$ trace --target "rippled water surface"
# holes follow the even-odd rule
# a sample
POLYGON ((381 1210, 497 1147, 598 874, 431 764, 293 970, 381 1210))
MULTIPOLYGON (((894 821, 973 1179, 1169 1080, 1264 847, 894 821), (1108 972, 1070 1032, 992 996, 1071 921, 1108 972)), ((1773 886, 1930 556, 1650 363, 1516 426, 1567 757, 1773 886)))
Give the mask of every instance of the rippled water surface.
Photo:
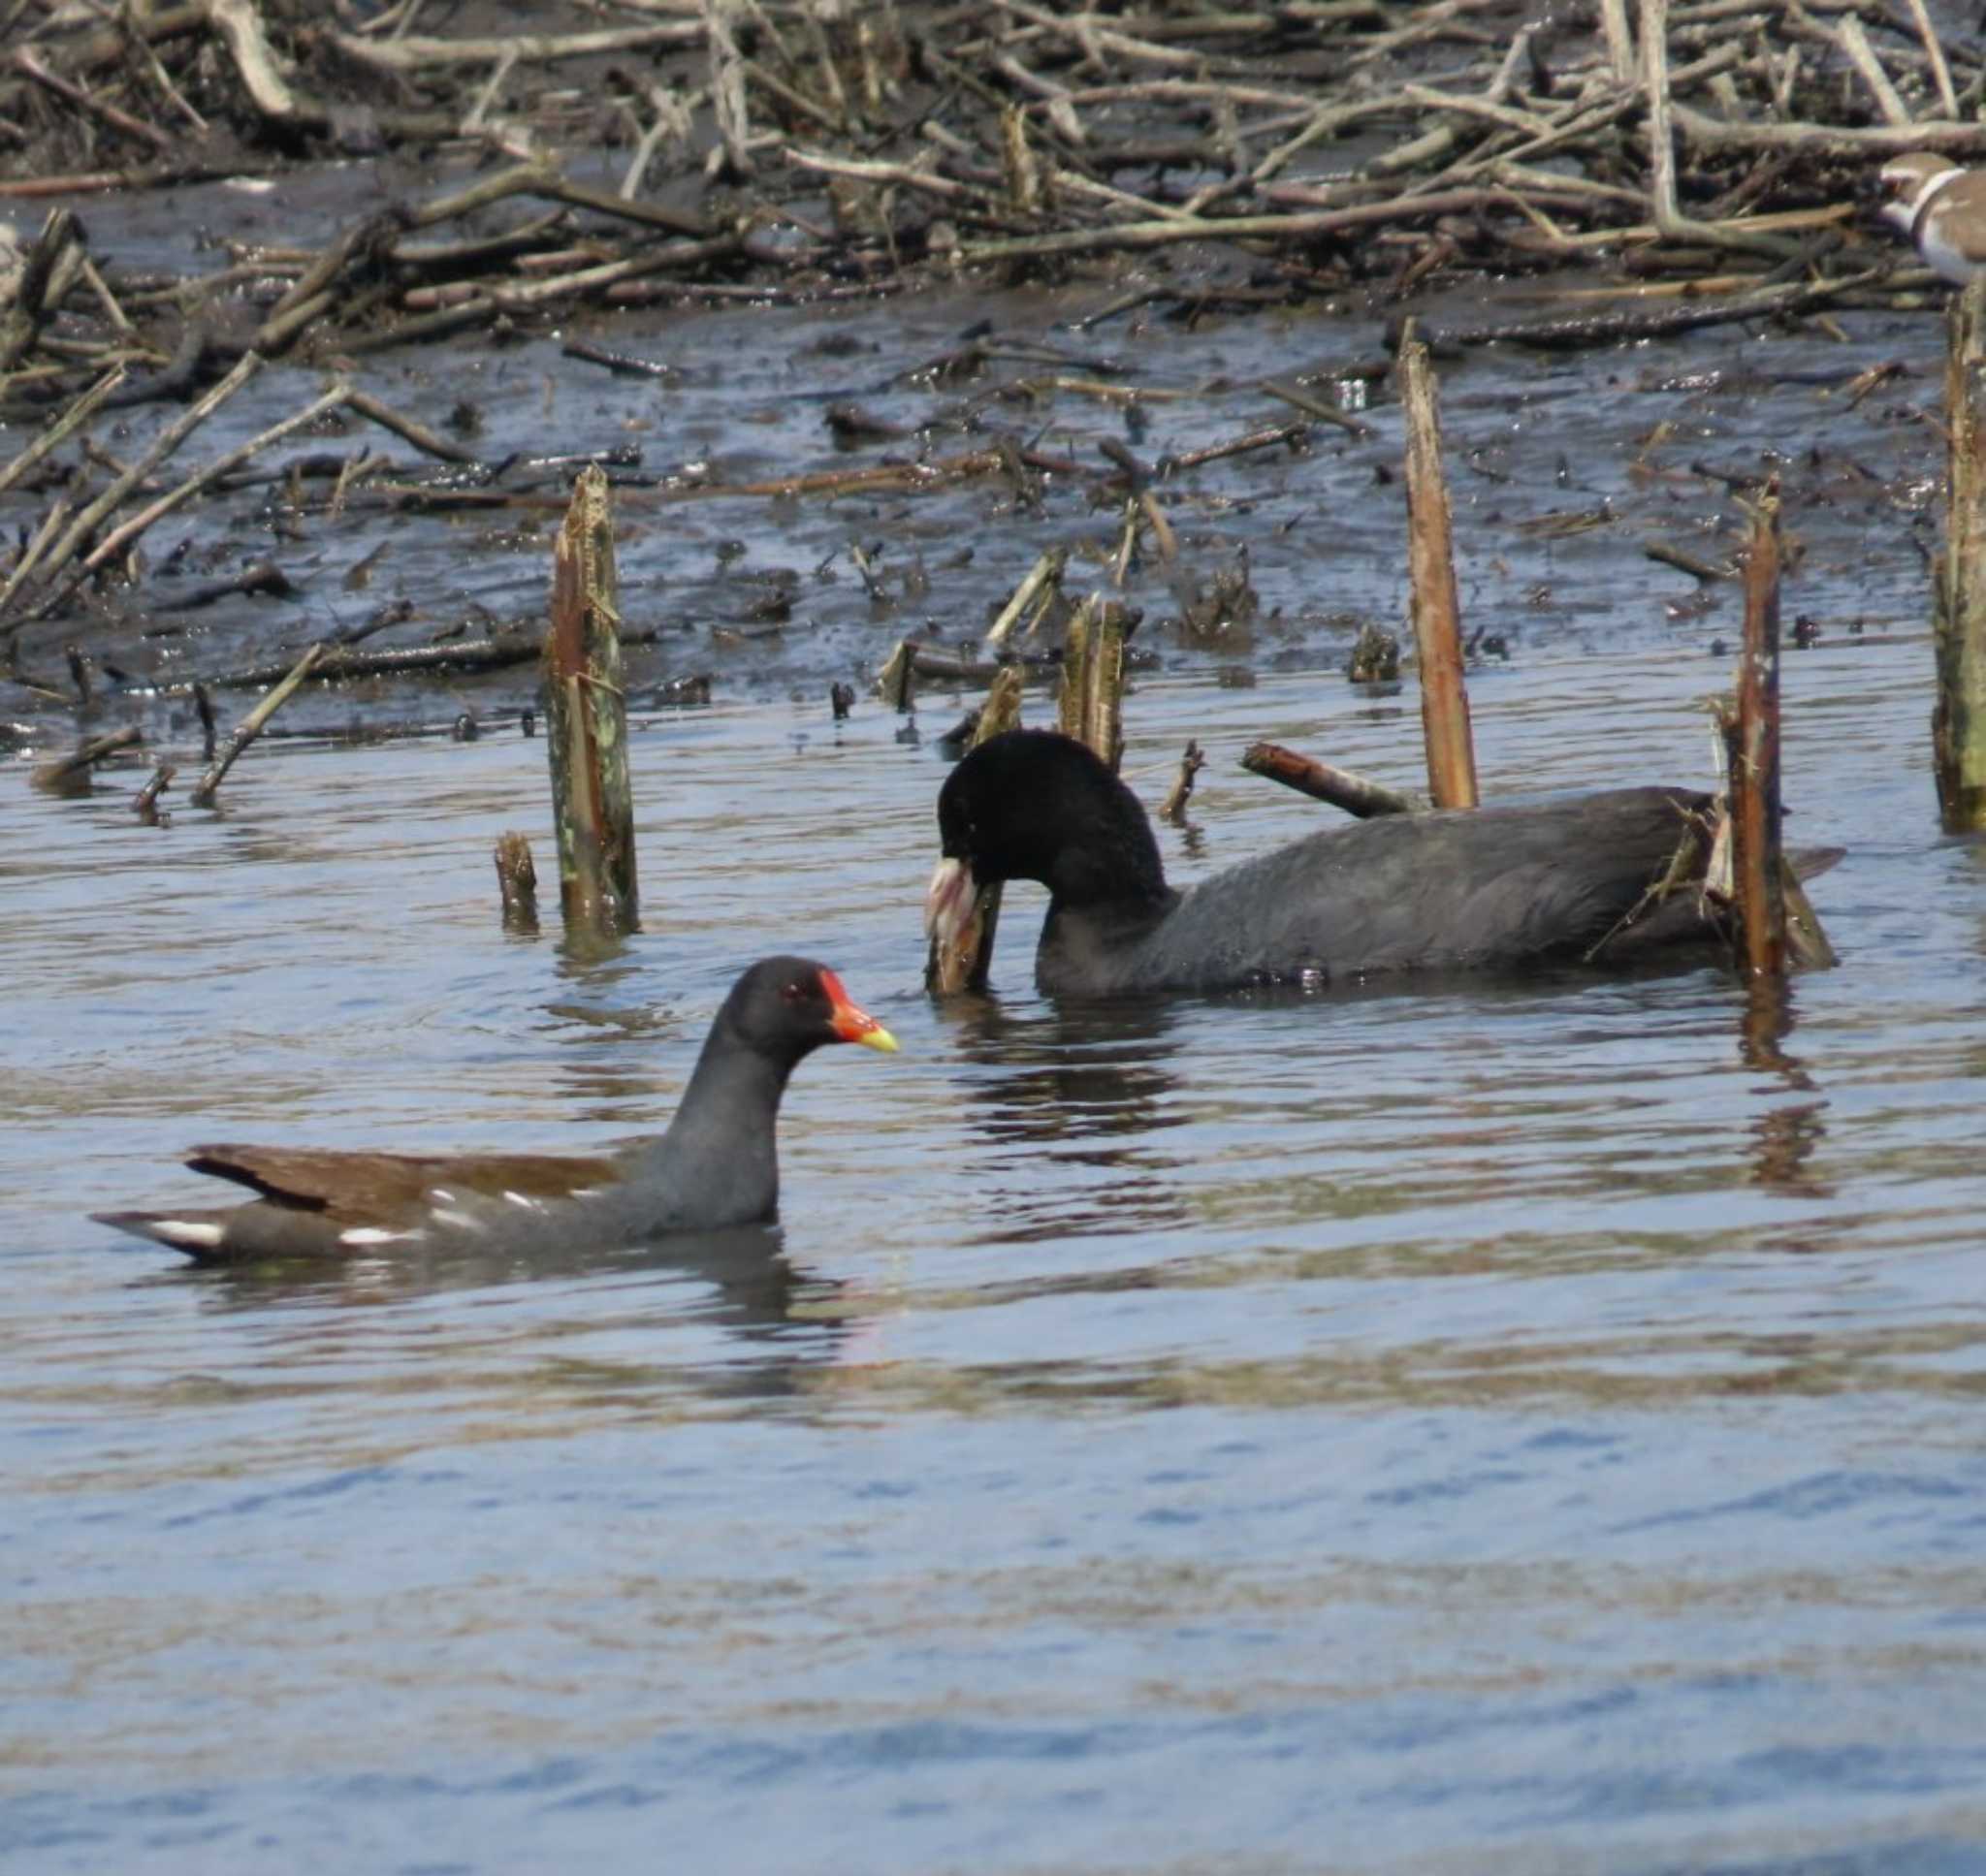
MULTIPOLYGON (((0 966, 9 988, 0 1164, 0 1463, 5 1467, 0 1854, 30 1870, 489 1870, 657 1862, 691 1870, 1972 1870, 1986 1865, 1986 1452, 1981 1441, 1982 850, 1938 835, 1924 753, 1929 648, 1899 637, 1797 654, 1787 670, 1797 839, 1850 850, 1814 892, 1844 963, 1798 982, 1775 1035, 1717 972, 1407 996, 1186 1001, 1096 1013, 1043 1002, 1026 968, 1040 897, 1010 896, 994 1001, 938 1009, 920 993, 917 920, 943 760, 873 705, 836 731, 812 700, 667 718, 637 740, 647 930, 604 964, 499 931, 488 847, 506 825, 543 834, 542 746, 519 740, 251 752, 213 813, 136 827, 121 789, 55 804, 0 772, 0 966), (666 1118, 717 1000, 746 958, 788 946, 825 956, 903 1040, 899 1058, 831 1050, 802 1067, 786 1103, 783 1229, 520 1267, 363 1265, 319 1279, 201 1275, 84 1222, 86 1208, 193 1195, 174 1155, 200 1138, 589 1150, 666 1118)), ((1257 734, 1407 780, 1418 764, 1416 694, 1376 701, 1326 677, 1141 691, 1126 767, 1150 802, 1190 733, 1211 747, 1190 832, 1163 836, 1182 878, 1263 849, 1324 813, 1234 769, 1257 734)), ((1478 743, 1490 793, 1707 775, 1706 661, 1565 655, 1477 682, 1478 743)))

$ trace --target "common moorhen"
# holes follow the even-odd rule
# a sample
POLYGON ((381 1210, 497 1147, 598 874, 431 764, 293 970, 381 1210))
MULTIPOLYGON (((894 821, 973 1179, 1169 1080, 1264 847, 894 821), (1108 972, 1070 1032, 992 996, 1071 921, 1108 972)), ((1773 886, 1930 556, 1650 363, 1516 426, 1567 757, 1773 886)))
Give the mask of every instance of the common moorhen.
POLYGON ((1047 993, 1091 995, 1166 990, 1208 991, 1282 982, 1329 985, 1410 970, 1485 971, 1569 961, 1621 963, 1656 948, 1716 938, 1719 927, 1698 889, 1710 843, 1710 797, 1681 789, 1640 786, 1546 804, 1386 816, 1321 831, 1181 892, 1169 887, 1152 827, 1138 800, 1087 747, 1053 732, 1017 730, 992 738, 960 760, 940 792, 938 811, 943 856, 927 895, 926 926, 945 942, 956 942, 976 914, 981 887, 1018 877, 1042 883, 1052 895, 1035 959, 1037 983, 1047 993))
POLYGON ((469 1246, 519 1252, 567 1245, 577 1236, 603 1246, 627 1245, 672 1230, 711 1230, 770 1220, 777 1210, 776 1119, 793 1066, 822 1043, 854 1042, 890 1052, 898 1046, 886 1029, 849 1000, 835 972, 813 961, 782 955, 755 962, 735 982, 712 1026, 679 1107, 663 1134, 610 1156, 420 1155, 214 1145, 195 1149, 185 1161, 192 1169, 246 1185, 261 1196, 227 1209, 99 1213, 97 1221, 165 1244, 204 1263, 324 1255, 350 1256, 403 1247, 469 1246))

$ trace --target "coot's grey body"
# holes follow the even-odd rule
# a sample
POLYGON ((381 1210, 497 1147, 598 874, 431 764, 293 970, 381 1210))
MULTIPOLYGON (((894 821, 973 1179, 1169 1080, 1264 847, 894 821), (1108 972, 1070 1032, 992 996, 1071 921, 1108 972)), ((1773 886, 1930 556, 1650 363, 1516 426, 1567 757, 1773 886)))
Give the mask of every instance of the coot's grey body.
POLYGON ((1207 991, 1279 982, 1341 984, 1408 971, 1513 971, 1566 961, 1620 962, 1668 945, 1714 940, 1720 933, 1693 885, 1709 844, 1707 796, 1668 787, 1634 787, 1539 805, 1385 817, 1326 829, 1181 892, 1169 888, 1147 816, 1131 792, 1085 747, 1051 733, 1021 731, 993 739, 960 762, 940 797, 941 840, 959 875, 934 882, 933 911, 941 920, 962 896, 962 880, 1038 879, 1052 893, 1037 954, 1036 980, 1046 992, 1096 995, 1165 990, 1207 991))

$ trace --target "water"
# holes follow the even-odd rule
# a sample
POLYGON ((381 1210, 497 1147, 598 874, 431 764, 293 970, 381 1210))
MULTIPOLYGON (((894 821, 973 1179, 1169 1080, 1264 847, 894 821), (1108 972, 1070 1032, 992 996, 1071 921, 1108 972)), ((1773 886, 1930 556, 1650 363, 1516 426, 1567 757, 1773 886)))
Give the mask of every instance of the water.
MULTIPOLYGON (((544 828, 541 745, 516 740, 251 752, 213 813, 136 827, 118 790, 57 804, 0 775, 0 967, 10 987, 0 1194, 10 1305, 1 1327, 0 1859, 26 1871, 523 1870, 639 1858, 739 1870, 1963 1871, 1986 1866, 1986 1461, 1980 1446, 1981 849, 1938 836, 1923 747, 1929 647, 1902 637, 1796 654, 1787 669, 1796 839, 1852 849, 1814 893, 1844 964, 1796 984, 1778 1040, 1746 1043, 1742 995, 1717 972, 1412 996, 1233 999, 1059 1012, 1027 980, 1039 896, 1010 894, 993 1002, 935 1008, 920 994, 917 920, 943 763, 872 705, 838 731, 811 700, 676 716, 637 740, 647 931, 605 964, 500 934, 488 848, 501 827, 544 828), (531 1269, 376 1264, 276 1281, 192 1272, 86 1223, 86 1208, 195 1195, 174 1155, 202 1138, 590 1151, 666 1117, 722 989, 749 956, 793 946, 824 956, 902 1039, 899 1058, 831 1050, 803 1065, 785 1106, 784 1227, 531 1269)), ((1411 780, 1416 708, 1314 677, 1144 688, 1132 703, 1128 771, 1152 801, 1189 733, 1212 749, 1187 833, 1162 834, 1182 879, 1284 840, 1324 813, 1233 768, 1258 734, 1411 780)), ((1476 684, 1486 792, 1705 776, 1704 660, 1555 657, 1476 684)))

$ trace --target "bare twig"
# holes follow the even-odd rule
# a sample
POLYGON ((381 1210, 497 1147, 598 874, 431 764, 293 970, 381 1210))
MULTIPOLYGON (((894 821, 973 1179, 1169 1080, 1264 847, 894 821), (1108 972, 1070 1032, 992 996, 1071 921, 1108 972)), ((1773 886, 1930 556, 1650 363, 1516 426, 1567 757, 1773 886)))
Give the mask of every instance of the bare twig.
POLYGON ((226 774, 245 748, 258 737, 269 720, 312 672, 328 649, 321 643, 311 646, 279 684, 236 727, 188 798, 192 806, 199 808, 211 806, 226 774))

